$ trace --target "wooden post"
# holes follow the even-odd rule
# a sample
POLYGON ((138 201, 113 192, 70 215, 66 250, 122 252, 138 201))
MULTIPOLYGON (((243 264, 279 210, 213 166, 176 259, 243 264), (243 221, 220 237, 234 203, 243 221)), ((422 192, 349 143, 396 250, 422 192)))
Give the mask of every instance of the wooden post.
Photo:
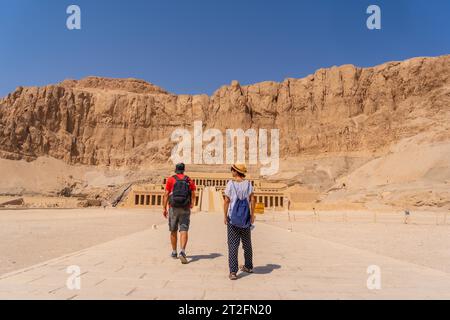
POLYGON ((409 221, 410 213, 407 209, 405 212, 405 218, 404 222, 405 224, 409 224, 409 221))

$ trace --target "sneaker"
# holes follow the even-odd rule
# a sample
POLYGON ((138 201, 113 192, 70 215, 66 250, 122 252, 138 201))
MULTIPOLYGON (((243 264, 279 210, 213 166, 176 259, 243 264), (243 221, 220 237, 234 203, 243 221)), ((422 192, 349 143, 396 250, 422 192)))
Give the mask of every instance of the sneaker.
POLYGON ((177 259, 178 257, 178 256, 177 252, 172 252, 171 256, 173 259, 177 259))
POLYGON ((182 251, 181 253, 180 251, 179 258, 182 264, 188 264, 188 262, 185 252, 182 251))

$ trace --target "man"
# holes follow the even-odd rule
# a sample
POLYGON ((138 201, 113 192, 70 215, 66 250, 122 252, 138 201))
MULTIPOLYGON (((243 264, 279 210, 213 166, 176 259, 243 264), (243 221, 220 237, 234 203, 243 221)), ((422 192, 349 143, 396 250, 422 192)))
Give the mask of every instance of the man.
POLYGON ((227 237, 229 256, 229 268, 230 272, 229 277, 230 280, 237 280, 237 273, 239 268, 242 272, 253 273, 253 256, 251 234, 252 226, 255 221, 255 211, 256 199, 253 192, 253 187, 250 181, 245 179, 247 171, 246 165, 234 164, 231 169, 233 179, 228 182, 225 192, 224 203, 224 222, 227 227, 227 237), (238 268, 238 250, 241 240, 243 244, 245 264, 238 268))
POLYGON ((163 202, 163 213, 164 217, 169 219, 169 229, 171 233, 170 237, 173 251, 171 255, 174 259, 178 258, 177 250, 178 234, 178 230, 180 233, 180 242, 181 250, 179 256, 180 261, 184 264, 188 263, 187 257, 185 252, 188 240, 188 234, 190 223, 190 219, 191 209, 195 206, 196 193, 195 195, 196 185, 189 177, 184 174, 185 170, 185 165, 182 163, 176 165, 175 171, 176 175, 168 178, 167 180, 163 202), (167 210, 169 204, 170 206, 169 211, 167 210))

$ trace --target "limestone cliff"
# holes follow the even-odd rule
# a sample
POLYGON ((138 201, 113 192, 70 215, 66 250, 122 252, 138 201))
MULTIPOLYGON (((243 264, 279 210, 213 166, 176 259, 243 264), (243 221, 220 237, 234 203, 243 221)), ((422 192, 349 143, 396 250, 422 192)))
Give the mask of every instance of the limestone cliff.
POLYGON ((190 128, 195 120, 201 120, 209 127, 223 130, 227 128, 280 128, 280 150, 282 156, 314 155, 333 152, 366 151, 370 152, 386 150, 393 142, 428 131, 434 132, 428 139, 449 140, 450 86, 450 55, 433 58, 417 58, 401 62, 391 62, 375 67, 362 69, 349 65, 320 70, 304 79, 287 79, 281 83, 267 82, 244 86, 235 81, 229 86, 222 87, 210 97, 206 95, 175 95, 144 81, 132 79, 111 79, 92 77, 81 80, 66 80, 59 84, 42 87, 20 87, 0 101, 0 158, 33 160, 41 156, 50 156, 74 164, 122 166, 138 165, 147 161, 166 162, 171 150, 170 136, 174 129, 181 126, 190 128))

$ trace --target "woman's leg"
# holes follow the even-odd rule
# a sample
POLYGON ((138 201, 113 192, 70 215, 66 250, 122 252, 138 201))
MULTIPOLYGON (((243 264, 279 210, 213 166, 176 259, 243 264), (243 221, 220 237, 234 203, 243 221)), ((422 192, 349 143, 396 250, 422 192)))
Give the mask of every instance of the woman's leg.
POLYGON ((251 230, 252 229, 248 228, 241 231, 241 235, 243 244, 244 255, 245 259, 245 267, 248 269, 252 270, 253 268, 253 256, 252 247, 251 234, 251 230))
POLYGON ((240 243, 240 236, 238 228, 235 227, 229 224, 228 224, 227 228, 228 238, 229 261, 229 265, 230 273, 237 273, 238 271, 238 250, 240 243))

